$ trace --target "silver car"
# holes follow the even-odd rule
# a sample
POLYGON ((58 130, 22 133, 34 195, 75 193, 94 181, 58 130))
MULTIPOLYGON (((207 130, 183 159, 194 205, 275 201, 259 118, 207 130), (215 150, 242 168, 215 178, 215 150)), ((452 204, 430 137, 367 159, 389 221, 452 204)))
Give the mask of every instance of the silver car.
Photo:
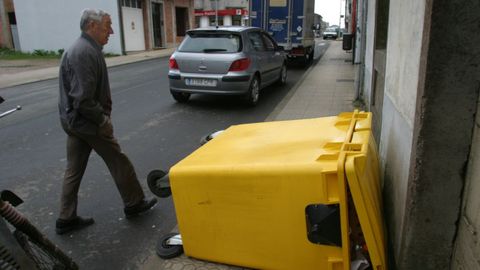
POLYGON ((170 91, 174 99, 179 102, 187 102, 191 94, 240 95, 250 105, 257 105, 261 89, 275 82, 282 84, 286 83, 287 75, 286 56, 282 47, 277 45, 275 41, 262 29, 253 27, 222 27, 216 27, 200 28, 188 31, 186 37, 170 58, 168 75, 170 84, 170 91))

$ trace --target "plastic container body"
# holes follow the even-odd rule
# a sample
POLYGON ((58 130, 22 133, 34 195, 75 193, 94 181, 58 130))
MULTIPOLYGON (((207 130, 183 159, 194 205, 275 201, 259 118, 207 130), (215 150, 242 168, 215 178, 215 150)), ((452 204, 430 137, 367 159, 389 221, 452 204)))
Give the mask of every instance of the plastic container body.
MULTIPOLYGON (((347 186, 345 174, 345 161, 348 157, 369 155, 371 140, 370 129, 371 115, 367 113, 347 113, 334 117, 261 123, 232 126, 170 169, 170 179, 179 227, 183 242, 185 254, 195 258, 258 269, 350 269, 350 249, 347 186), (356 129, 360 135, 355 136, 356 129)), ((378 182, 378 176, 373 182, 375 187, 378 182)), ((375 151, 373 161, 377 159, 375 151)))

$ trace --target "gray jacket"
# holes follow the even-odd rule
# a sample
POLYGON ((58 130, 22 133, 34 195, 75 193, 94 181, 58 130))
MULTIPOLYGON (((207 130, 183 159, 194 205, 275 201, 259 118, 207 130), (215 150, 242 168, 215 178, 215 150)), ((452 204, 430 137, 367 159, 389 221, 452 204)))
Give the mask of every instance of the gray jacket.
POLYGON ((71 130, 81 133, 96 135, 101 124, 106 122, 111 113, 111 95, 107 70, 101 46, 97 43, 86 33, 82 33, 72 46, 63 54, 59 72, 59 110, 62 126, 66 131, 71 130))

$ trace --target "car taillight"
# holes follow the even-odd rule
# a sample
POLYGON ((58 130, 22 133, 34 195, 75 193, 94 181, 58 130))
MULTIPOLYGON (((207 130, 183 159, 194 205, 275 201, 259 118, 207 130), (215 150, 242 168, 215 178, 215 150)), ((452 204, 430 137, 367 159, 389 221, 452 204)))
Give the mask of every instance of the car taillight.
POLYGON ((169 60, 169 68, 172 69, 177 69, 177 70, 179 69, 178 65, 176 61, 172 56, 169 60))
POLYGON ((238 60, 237 60, 232 63, 230 67, 229 71, 242 71, 247 70, 251 62, 249 58, 243 58, 238 60))

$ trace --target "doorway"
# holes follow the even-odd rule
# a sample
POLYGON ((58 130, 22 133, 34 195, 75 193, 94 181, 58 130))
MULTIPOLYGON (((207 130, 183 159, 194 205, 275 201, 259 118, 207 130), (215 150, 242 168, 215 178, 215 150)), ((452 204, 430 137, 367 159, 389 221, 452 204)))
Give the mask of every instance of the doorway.
POLYGON ((163 3, 158 3, 152 2, 152 10, 153 32, 153 43, 154 47, 158 48, 160 47, 164 47, 163 40, 164 40, 163 35, 164 20, 163 15, 163 3))
POLYGON ((383 103, 385 82, 386 61, 387 49, 388 28, 389 6, 389 0, 377 0, 376 4, 375 31, 375 38, 374 64, 372 77, 373 87, 371 94, 371 110, 374 116, 372 124, 373 134, 377 143, 380 143, 382 120, 383 103))
POLYGON ((122 3, 123 27, 125 38, 125 51, 141 51, 145 50, 145 42, 143 18, 142 0, 133 0, 127 1, 123 0, 122 3))
POLYGON ((186 32, 189 28, 188 8, 180 7, 175 7, 176 23, 176 35, 179 37, 184 37, 186 33, 186 32))

